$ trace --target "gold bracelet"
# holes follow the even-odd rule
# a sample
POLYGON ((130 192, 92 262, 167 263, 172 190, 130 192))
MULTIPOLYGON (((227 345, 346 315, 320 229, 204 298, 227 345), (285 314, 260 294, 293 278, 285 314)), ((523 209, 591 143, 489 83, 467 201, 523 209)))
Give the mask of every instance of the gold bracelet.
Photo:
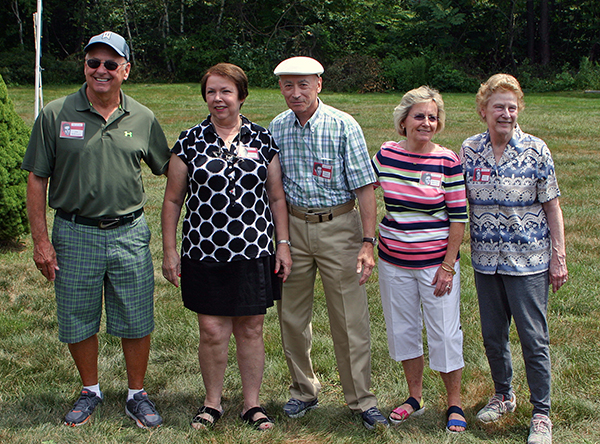
POLYGON ((446 262, 442 262, 441 267, 443 270, 450 273, 454 276, 456 273, 456 272, 453 267, 452 267, 446 262))

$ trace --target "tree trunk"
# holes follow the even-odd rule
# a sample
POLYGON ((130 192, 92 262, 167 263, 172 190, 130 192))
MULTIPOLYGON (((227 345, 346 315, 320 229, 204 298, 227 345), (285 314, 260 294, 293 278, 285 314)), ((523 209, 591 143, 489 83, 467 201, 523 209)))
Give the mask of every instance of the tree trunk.
POLYGON ((550 56, 549 33, 549 11, 548 0, 541 0, 540 3, 541 7, 540 24, 541 55, 541 65, 544 66, 548 65, 550 62, 550 56))
POLYGON ((162 0, 163 5, 164 9, 164 24, 162 28, 163 46, 164 53, 167 60, 167 69, 169 73, 173 73, 173 68, 172 61, 168 55, 169 54, 168 47, 167 39, 170 34, 170 25, 168 8, 168 4, 167 0, 162 0))
POLYGON ((183 35, 184 33, 184 0, 181 0, 180 5, 180 35, 183 35))
POLYGON ((531 63, 535 63, 535 19, 534 0, 527 0, 527 56, 531 63))
POLYGON ((509 31, 508 54, 510 58, 510 62, 514 69, 516 67, 516 63, 514 55, 513 47, 515 30, 515 21, 516 17, 515 12, 515 0, 512 0, 510 12, 509 17, 509 24, 508 22, 509 31))
POLYGON ((225 1, 226 0, 221 0, 221 4, 218 18, 216 28, 219 29, 220 27, 224 11, 225 1))
POLYGON ((163 0, 162 3, 163 3, 164 11, 164 20, 165 36, 169 36, 170 34, 170 23, 168 7, 168 2, 167 0, 163 0))
POLYGON ((133 63, 135 60, 134 52, 133 48, 132 39, 131 29, 129 23, 127 8, 127 0, 123 0, 123 7, 125 23, 126 28, 128 37, 128 43, 130 47, 130 61, 133 63))
POLYGON ((12 4, 11 5, 13 13, 15 16, 17 20, 19 32, 19 38, 20 46, 22 47, 24 46, 23 35, 23 25, 22 20, 20 17, 19 9, 18 0, 13 0, 12 4))

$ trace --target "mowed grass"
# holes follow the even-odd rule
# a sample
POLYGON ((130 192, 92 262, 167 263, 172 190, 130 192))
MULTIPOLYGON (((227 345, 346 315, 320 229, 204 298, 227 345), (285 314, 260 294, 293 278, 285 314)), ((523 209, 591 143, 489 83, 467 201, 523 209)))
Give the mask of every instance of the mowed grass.
MULTIPOLYGON (((457 437, 444 432, 445 391, 439 375, 426 368, 424 385, 425 415, 382 433, 368 432, 344 404, 333 351, 322 288, 317 282, 314 311, 313 363, 323 385, 319 408, 298 420, 287 419, 280 409, 288 397, 289 374, 282 352, 275 308, 268 311, 265 324, 266 364, 261 400, 278 424, 270 433, 258 433, 244 426, 238 417, 242 406, 241 388, 233 341, 225 381, 223 405, 226 413, 215 430, 206 434, 192 430, 188 423, 202 401, 204 392, 197 359, 198 330, 195 315, 182 307, 179 291, 166 282, 161 275, 160 209, 166 179, 153 177, 147 170, 144 179, 150 199, 145 211, 153 234, 151 246, 155 263, 156 291, 156 325, 145 386, 164 418, 164 425, 156 431, 139 430, 124 414, 126 375, 119 340, 100 332, 100 379, 106 402, 98 408, 90 424, 76 429, 62 426, 62 417, 79 393, 80 382, 66 346, 58 341, 53 286, 43 280, 33 263, 31 238, 23 238, 21 247, 2 250, 0 259, 0 442, 5 443, 249 443, 454 443, 526 443, 531 410, 519 342, 514 326, 511 335, 515 367, 514 384, 518 398, 518 410, 495 425, 483 426, 475 422, 475 415, 494 391, 480 334, 478 309, 466 235, 462 247, 462 322, 466 365, 463 378, 463 405, 469 425, 467 432, 457 437)), ((600 351, 600 294, 598 280, 600 273, 600 96, 578 93, 542 95, 526 94, 526 108, 518 118, 524 130, 545 139, 553 153, 562 194, 561 201, 565 219, 570 282, 550 298, 551 355, 553 362, 553 413, 555 443, 600 443, 600 351)), ((197 84, 166 85, 126 84, 126 92, 155 111, 172 145, 181 131, 203 120, 208 113, 197 84)), ((385 415, 408 396, 400 364, 389 359, 376 273, 367 284, 371 314, 372 354, 372 388, 385 415)), ((398 139, 393 130, 392 113, 402 94, 333 94, 326 91, 321 96, 326 103, 352 113, 363 128, 372 155, 385 140, 398 139)), ((434 140, 456 151, 465 138, 486 129, 474 111, 474 95, 444 94, 447 113, 446 130, 434 140)), ((253 89, 242 109, 244 115, 264 126, 286 106, 278 91, 253 89)), ((33 88, 8 88, 17 110, 30 126, 33 122, 33 88)), ((45 102, 77 90, 78 85, 45 87, 45 102)), ((378 194, 380 218, 384 209, 378 194)))

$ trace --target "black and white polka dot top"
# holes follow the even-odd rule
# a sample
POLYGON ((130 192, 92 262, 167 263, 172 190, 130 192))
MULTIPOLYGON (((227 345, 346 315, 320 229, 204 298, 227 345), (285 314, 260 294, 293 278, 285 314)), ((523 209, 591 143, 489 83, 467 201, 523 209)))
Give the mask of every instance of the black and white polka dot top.
POLYGON ((188 187, 186 199, 186 213, 183 224, 182 256, 197 260, 224 262, 256 258, 274 254, 272 238, 274 227, 266 189, 267 169, 270 162, 279 150, 269 132, 264 128, 251 122, 243 115, 240 131, 229 148, 217 134, 210 120, 210 115, 202 123, 181 133, 178 140, 171 151, 184 161, 188 168, 188 187))

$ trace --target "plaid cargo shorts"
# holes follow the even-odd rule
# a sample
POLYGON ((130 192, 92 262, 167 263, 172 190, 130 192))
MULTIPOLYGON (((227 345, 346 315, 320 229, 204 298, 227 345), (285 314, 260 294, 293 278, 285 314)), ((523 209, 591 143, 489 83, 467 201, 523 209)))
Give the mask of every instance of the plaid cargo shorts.
POLYGON ((144 214, 131 223, 112 229, 104 230, 55 217, 52 236, 52 241, 57 254, 58 268, 55 283, 59 329, 59 340, 66 343, 78 343, 99 332, 102 313, 102 300, 104 291, 107 333, 118 337, 132 339, 146 337, 154 328, 154 279, 152 259, 149 247, 150 233, 144 214))

